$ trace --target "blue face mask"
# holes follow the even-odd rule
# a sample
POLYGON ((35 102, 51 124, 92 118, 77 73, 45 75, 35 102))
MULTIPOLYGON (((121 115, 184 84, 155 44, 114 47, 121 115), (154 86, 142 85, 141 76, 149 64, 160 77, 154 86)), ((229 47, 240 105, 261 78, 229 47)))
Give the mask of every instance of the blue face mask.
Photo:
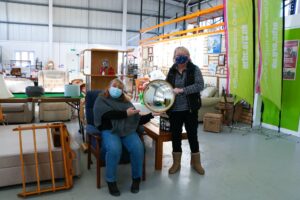
POLYGON ((112 98, 119 98, 122 94, 122 90, 116 87, 110 87, 109 89, 109 93, 112 98))
POLYGON ((176 56, 175 61, 176 64, 185 64, 188 60, 188 56, 182 55, 178 55, 180 56, 176 56))

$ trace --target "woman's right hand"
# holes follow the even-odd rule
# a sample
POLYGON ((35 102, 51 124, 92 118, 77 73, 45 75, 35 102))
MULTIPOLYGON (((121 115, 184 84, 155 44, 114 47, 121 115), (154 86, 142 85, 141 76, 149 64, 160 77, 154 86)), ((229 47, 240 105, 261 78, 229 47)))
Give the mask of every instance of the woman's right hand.
POLYGON ((139 113, 140 111, 141 110, 137 110, 133 107, 131 107, 126 110, 127 112, 127 116, 132 116, 139 113))

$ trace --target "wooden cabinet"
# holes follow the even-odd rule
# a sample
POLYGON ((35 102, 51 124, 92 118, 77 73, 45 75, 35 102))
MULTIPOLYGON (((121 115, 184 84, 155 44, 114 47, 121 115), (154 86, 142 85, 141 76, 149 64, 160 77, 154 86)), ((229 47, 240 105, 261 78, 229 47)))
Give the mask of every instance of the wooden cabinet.
POLYGON ((88 90, 105 89, 107 88, 111 80, 117 77, 118 67, 119 62, 118 64, 119 53, 123 53, 122 52, 117 50, 95 49, 87 49, 81 52, 81 55, 82 53, 81 59, 83 59, 83 62, 81 61, 84 73, 86 76, 86 80, 87 88, 88 90), (108 75, 108 68, 113 68, 114 74, 112 75, 108 75), (105 72, 101 74, 101 68, 105 67, 105 72))

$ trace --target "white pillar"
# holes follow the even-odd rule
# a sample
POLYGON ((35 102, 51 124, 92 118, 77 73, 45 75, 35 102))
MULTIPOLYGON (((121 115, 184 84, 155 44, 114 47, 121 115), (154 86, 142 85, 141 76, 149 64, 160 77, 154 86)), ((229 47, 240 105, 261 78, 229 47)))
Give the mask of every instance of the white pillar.
POLYGON ((260 95, 259 94, 255 94, 254 104, 253 111, 253 127, 259 126, 260 125, 261 117, 262 117, 261 114, 262 100, 260 95))
POLYGON ((53 60, 53 0, 49 0, 49 7, 48 11, 49 15, 48 26, 48 33, 49 39, 48 37, 49 49, 49 58, 47 59, 52 60, 53 60))
POLYGON ((127 49, 127 0, 123 0, 123 11, 122 18, 123 16, 122 25, 122 42, 121 40, 122 49, 125 50, 127 49))
POLYGON ((295 7, 296 11, 295 9, 295 14, 300 14, 300 0, 296 0, 296 9, 295 7))

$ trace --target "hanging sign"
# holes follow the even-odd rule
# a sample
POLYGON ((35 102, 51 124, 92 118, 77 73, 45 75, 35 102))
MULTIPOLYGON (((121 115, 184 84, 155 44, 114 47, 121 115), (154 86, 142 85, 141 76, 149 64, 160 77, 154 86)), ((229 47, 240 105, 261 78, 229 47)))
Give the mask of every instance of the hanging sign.
POLYGON ((253 105, 253 95, 254 91, 253 80, 253 66, 254 68, 253 58, 253 4, 252 0, 224 0, 225 10, 225 26, 226 42, 227 62, 228 72, 227 83, 227 87, 230 93, 236 95, 238 99, 242 99, 249 103, 249 104, 253 105))
POLYGON ((257 4, 258 8, 258 29, 259 51, 259 59, 260 59, 258 72, 257 76, 257 80, 256 91, 261 94, 262 97, 267 99, 274 104, 277 108, 281 109, 281 99, 282 77, 282 52, 283 30, 283 21, 282 0, 258 0, 257 4))

